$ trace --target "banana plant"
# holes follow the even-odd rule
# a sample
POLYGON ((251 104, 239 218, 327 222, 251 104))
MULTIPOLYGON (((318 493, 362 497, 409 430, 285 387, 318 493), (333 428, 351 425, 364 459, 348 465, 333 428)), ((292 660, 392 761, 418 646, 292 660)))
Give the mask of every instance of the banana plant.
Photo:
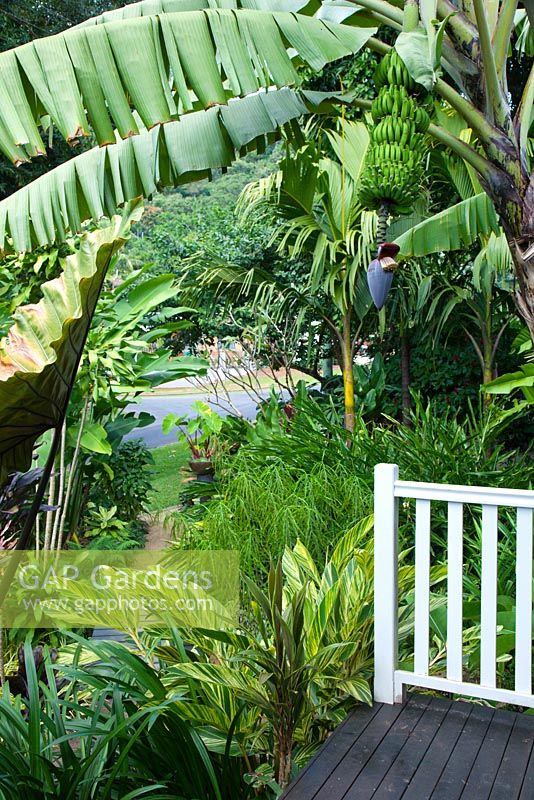
POLYGON ((267 135, 274 136, 280 127, 319 107, 325 96, 293 90, 302 81, 295 65, 299 60, 318 70, 328 62, 359 51, 375 29, 355 29, 285 11, 225 7, 225 2, 208 9, 200 2, 163 3, 159 10, 142 3, 130 6, 126 20, 99 18, 99 24, 86 24, 0 54, 0 73, 3 79, 0 100, 0 149, 17 165, 45 152, 43 137, 53 125, 68 142, 92 135, 99 145, 0 205, 0 250, 11 247, 22 250, 50 242, 80 228, 83 221, 115 213, 117 206, 138 195, 149 196, 159 188, 209 176, 211 170, 231 165, 237 153, 248 147, 264 148, 267 135))
MULTIPOLYGON (((484 193, 495 203, 509 242, 519 284, 518 306, 534 333, 534 318, 529 281, 534 282, 531 183, 528 146, 534 95, 534 69, 522 89, 522 98, 514 118, 507 89, 507 60, 517 10, 529 13, 528 3, 506 0, 487 6, 480 0, 458 7, 448 0, 407 0, 402 4, 385 0, 365 0, 353 9, 325 1, 318 10, 299 2, 278 3, 288 10, 263 12, 253 9, 190 11, 192 4, 174 0, 155 4, 142 1, 115 15, 104 15, 70 31, 9 52, 0 68, 6 79, 3 88, 0 145, 16 164, 45 151, 39 123, 54 123, 67 140, 74 140, 93 129, 100 144, 114 141, 114 127, 122 138, 141 130, 131 107, 148 127, 173 121, 183 111, 191 111, 196 104, 226 104, 229 94, 243 97, 266 83, 280 86, 295 84, 295 69, 282 53, 284 42, 291 44, 316 69, 323 60, 335 58, 339 43, 351 50, 359 33, 358 47, 365 44, 384 55, 391 47, 373 36, 374 30, 363 26, 380 24, 400 33, 395 47, 413 78, 453 107, 473 131, 476 143, 467 143, 434 122, 428 130, 431 136, 465 159, 479 175, 484 193), (36 102, 28 103, 27 86, 33 85, 36 102), (167 83, 166 65, 173 73, 173 84, 167 83), (315 13, 316 20, 307 19, 303 13, 315 13), (190 38, 179 35, 186 29, 190 38)), ((27 202, 21 209, 20 227, 26 227, 29 210, 27 202)), ((72 191, 64 195, 63 211, 72 198, 72 191)), ((51 215, 42 227, 51 225, 51 215)))
MULTIPOLYGON (((482 190, 478 177, 466 162, 453 155, 440 153, 445 175, 459 198, 459 203, 418 222, 395 239, 402 257, 416 258, 438 252, 462 250, 469 244, 478 243, 479 249, 470 266, 467 286, 460 286, 456 280, 440 280, 438 276, 428 276, 425 280, 432 295, 426 320, 434 329, 435 340, 439 339, 446 323, 455 309, 460 313, 464 330, 474 349, 481 366, 482 383, 484 387, 495 378, 496 358, 500 340, 512 317, 506 303, 513 266, 507 241, 492 203, 482 190)), ((463 122, 457 115, 438 112, 444 126, 457 132, 461 140, 469 142, 473 132, 462 127, 463 122)), ((485 392, 485 401, 489 402, 489 394, 485 392)))
MULTIPOLYGON (((526 0, 501 0, 489 5, 482 0, 453 4, 452 0, 364 0, 353 7, 326 0, 319 7, 298 0, 273 0, 270 4, 247 2, 247 8, 204 8, 204 0, 147 0, 130 5, 126 12, 103 15, 78 27, 1 54, 0 147, 15 164, 44 152, 43 127, 53 124, 69 142, 93 132, 100 145, 115 142, 115 128, 121 138, 136 137, 142 124, 148 128, 172 123, 200 107, 214 107, 213 121, 221 133, 214 138, 190 136, 184 151, 190 164, 185 173, 205 173, 220 141, 243 139, 253 117, 247 112, 230 131, 221 125, 222 114, 232 108, 229 96, 247 99, 262 87, 295 87, 299 77, 286 48, 288 46, 313 68, 367 46, 382 55, 390 51, 391 32, 399 35, 394 46, 414 80, 454 109, 473 132, 473 141, 466 142, 435 121, 428 127, 429 136, 463 158, 478 175, 482 190, 494 205, 508 242, 519 288, 515 301, 534 339, 534 177, 531 168, 530 140, 534 100, 534 66, 525 82, 516 89, 521 101, 513 109, 507 69, 517 11, 522 12, 521 25, 533 11, 526 0), (383 40, 374 36, 379 25, 388 30, 383 40)), ((61 215, 61 228, 70 225, 74 217, 77 176, 74 167, 61 191, 55 215, 45 201, 47 188, 42 184, 20 200, 9 216, 10 235, 27 246, 29 219, 36 218, 40 237, 53 237, 61 215)), ((248 142, 280 125, 281 98, 273 100, 272 116, 255 117, 255 130, 248 142)), ((4 228, 8 210, 0 207, 0 229, 4 228)), ((360 107, 371 107, 365 100, 356 101, 360 107)), ((141 159, 146 180, 147 160, 141 159)))
POLYGON ((295 258, 304 257, 310 261, 309 273, 301 290, 284 286, 266 271, 253 270, 248 275, 227 265, 207 271, 204 280, 239 291, 254 290, 256 304, 281 318, 290 310, 314 309, 329 329, 339 356, 344 384, 345 427, 350 431, 354 428, 355 400, 353 365, 355 352, 361 333, 363 320, 370 307, 370 298, 365 282, 365 267, 370 260, 376 227, 376 213, 364 210, 358 200, 359 179, 369 140, 365 125, 342 119, 337 130, 310 131, 303 145, 295 151, 288 149, 278 171, 246 187, 238 204, 243 219, 258 211, 268 214, 275 223, 272 243, 277 245, 278 252, 295 258), (333 305, 334 313, 329 313, 322 297, 333 305))

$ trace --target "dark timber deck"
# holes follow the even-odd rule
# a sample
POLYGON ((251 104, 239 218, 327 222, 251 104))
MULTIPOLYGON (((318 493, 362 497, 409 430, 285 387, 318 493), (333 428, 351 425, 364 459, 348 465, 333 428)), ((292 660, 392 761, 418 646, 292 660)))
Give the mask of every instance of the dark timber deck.
POLYGON ((406 704, 393 706, 378 704, 355 711, 331 736, 317 755, 299 775, 283 796, 285 800, 411 800, 534 800, 534 716, 415 694, 410 696, 406 704))

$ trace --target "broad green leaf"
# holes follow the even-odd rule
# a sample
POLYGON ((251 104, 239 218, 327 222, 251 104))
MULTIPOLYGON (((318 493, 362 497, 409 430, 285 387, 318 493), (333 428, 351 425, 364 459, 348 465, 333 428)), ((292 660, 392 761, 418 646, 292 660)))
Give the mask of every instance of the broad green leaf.
POLYGON ((171 412, 169 412, 165 417, 162 422, 162 432, 167 436, 173 429, 173 428, 183 420, 183 418, 171 412))
POLYGON ((431 91, 435 80, 435 73, 434 66, 429 39, 427 33, 422 29, 418 29, 410 32, 401 32, 395 42, 395 49, 402 59, 413 79, 418 83, 422 85, 429 91, 431 91))
POLYGON ((515 390, 520 389, 534 387, 534 364, 527 364, 522 366, 519 370, 513 373, 509 373, 501 376, 488 384, 484 385, 484 391, 490 394, 509 394, 515 390))
POLYGON ((141 313, 146 314, 153 309, 167 300, 176 295, 176 287, 174 286, 175 276, 171 274, 165 274, 156 276, 140 284, 131 291, 128 295, 128 303, 132 312, 136 314, 141 313))
POLYGON ((82 153, 0 202, 0 251, 11 249, 21 252, 63 240, 69 232, 79 232, 87 219, 97 221, 103 216, 111 217, 125 202, 142 196, 149 197, 157 190, 208 177, 212 170, 230 166, 244 148, 257 147, 267 134, 273 134, 286 123, 312 111, 332 95, 313 93, 313 103, 307 99, 307 94, 287 89, 265 92, 234 100, 227 105, 186 115, 180 120, 157 126, 150 131, 144 130, 137 136, 82 153))
POLYGON ((126 209, 123 217, 114 217, 107 227, 81 236, 79 250, 65 259, 63 273, 56 279, 42 285, 42 298, 37 304, 20 307, 13 316, 14 323, 6 337, 0 341, 0 474, 3 478, 9 472, 29 469, 34 445, 38 437, 61 422, 64 410, 76 373, 78 364, 106 272, 115 255, 127 238, 131 222, 139 217, 142 211, 138 204, 126 209))
POLYGON ((151 354, 143 353, 138 359, 138 364, 141 368, 139 376, 141 380, 146 381, 151 388, 155 388, 163 383, 182 378, 189 378, 195 376, 201 376, 207 374, 208 362, 201 358, 185 356, 177 358, 170 358, 168 352, 164 351, 158 357, 154 359, 151 354))
MULTIPOLYGON (((179 12, 123 15, 122 19, 68 29, 56 35, 39 39, 0 55, 0 73, 5 81, 0 93, 0 149, 17 165, 45 151, 39 128, 45 117, 67 141, 75 142, 81 137, 94 135, 99 145, 111 144, 115 128, 121 138, 135 137, 142 126, 148 129, 178 119, 181 114, 202 106, 225 105, 231 96, 253 95, 260 88, 296 86, 302 81, 292 60, 296 58, 319 70, 327 63, 359 51, 375 31, 371 28, 352 28, 285 11, 260 10, 249 8, 204 8, 204 2, 190 10, 182 2, 179 12)), ((146 159, 142 158, 137 169, 144 194, 150 193, 152 175, 146 159)), ((98 172, 93 169, 90 182, 96 185, 98 172)), ((98 207, 93 205, 91 212, 94 217, 98 207)))
POLYGON ((112 451, 112 447, 107 437, 107 432, 101 424, 94 422, 86 423, 80 442, 83 449, 87 451, 101 454, 110 455, 112 451))
POLYGON ((532 350, 532 341, 527 327, 525 326, 515 338, 512 345, 512 350, 520 354, 530 353, 532 350))
POLYGON ((106 431, 108 440, 113 447, 119 444, 123 437, 135 429, 145 427, 152 424, 156 421, 154 416, 146 412, 141 412, 137 415, 131 412, 125 414, 121 414, 114 420, 106 424, 106 431))
POLYGON ((472 244, 481 235, 488 235, 492 233, 499 235, 501 231, 493 204, 486 194, 478 194, 444 210, 404 233, 395 240, 400 248, 400 256, 405 258, 423 256, 431 253, 444 252, 461 249, 472 244))

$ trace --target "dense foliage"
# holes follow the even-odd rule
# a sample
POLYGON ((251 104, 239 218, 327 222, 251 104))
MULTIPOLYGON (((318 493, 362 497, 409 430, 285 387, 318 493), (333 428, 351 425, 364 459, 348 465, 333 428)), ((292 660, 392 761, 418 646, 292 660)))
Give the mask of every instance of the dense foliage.
MULTIPOLYGON (((19 65, 5 77, 17 101, 2 87, 0 147, 17 165, 0 165, 0 232, 5 250, 0 263, 0 402, 1 427, 0 548, 129 550, 143 547, 156 510, 171 550, 237 550, 242 563, 240 622, 223 631, 204 628, 132 631, 128 646, 67 632, 0 631, 0 796, 10 798, 244 800, 276 798, 354 704, 371 702, 373 630, 373 471, 377 463, 397 463, 403 480, 531 489, 533 485, 534 365, 532 161, 533 43, 523 4, 513 4, 453 3, 423 3, 373 0, 326 10, 351 24, 321 24, 309 3, 292 16, 240 1, 231 13, 223 2, 186 1, 189 17, 171 0, 156 8, 149 0, 84 33, 54 39, 65 70, 56 75, 46 57, 49 40, 13 55, 19 65), (170 381, 186 378, 198 381, 186 415, 176 414, 166 387, 157 401, 169 407, 162 430, 178 429, 178 445, 152 454, 141 439, 155 417, 133 406, 170 381), (257 419, 219 415, 205 402, 210 387, 235 388, 245 373, 254 376, 257 419), (387 306, 373 309, 365 274, 378 246, 388 241, 401 253, 387 306), (215 361, 225 347, 244 352, 230 382, 215 361), (103 34, 111 81, 96 52, 78 46, 103 34), (268 369, 287 381, 262 385, 268 369)), ((0 47, 4 50, 74 26, 90 15, 124 5, 112 0, 23 0, 0 15, 0 47)), ((515 645, 515 519, 505 508, 499 514, 497 629, 498 684, 509 686, 515 645)), ((481 512, 467 505, 463 513, 464 675, 480 670, 481 512)), ((448 525, 444 503, 432 508, 430 671, 443 672, 446 662, 448 525)), ((400 506, 400 665, 413 664, 414 570, 414 503, 400 506)))

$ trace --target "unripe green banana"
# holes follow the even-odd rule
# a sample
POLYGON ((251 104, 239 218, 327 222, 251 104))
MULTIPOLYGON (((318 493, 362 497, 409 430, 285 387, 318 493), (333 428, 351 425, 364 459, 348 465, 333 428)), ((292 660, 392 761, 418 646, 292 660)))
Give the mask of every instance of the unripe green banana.
POLYGON ((381 61, 375 72, 375 82, 379 92, 371 106, 371 115, 375 125, 371 133, 371 144, 367 154, 359 189, 360 203, 371 209, 378 209, 385 200, 389 204, 393 213, 405 214, 410 212, 419 193, 424 174, 426 151, 425 135, 430 123, 429 114, 434 111, 433 97, 412 79, 403 61, 393 48, 381 61))

